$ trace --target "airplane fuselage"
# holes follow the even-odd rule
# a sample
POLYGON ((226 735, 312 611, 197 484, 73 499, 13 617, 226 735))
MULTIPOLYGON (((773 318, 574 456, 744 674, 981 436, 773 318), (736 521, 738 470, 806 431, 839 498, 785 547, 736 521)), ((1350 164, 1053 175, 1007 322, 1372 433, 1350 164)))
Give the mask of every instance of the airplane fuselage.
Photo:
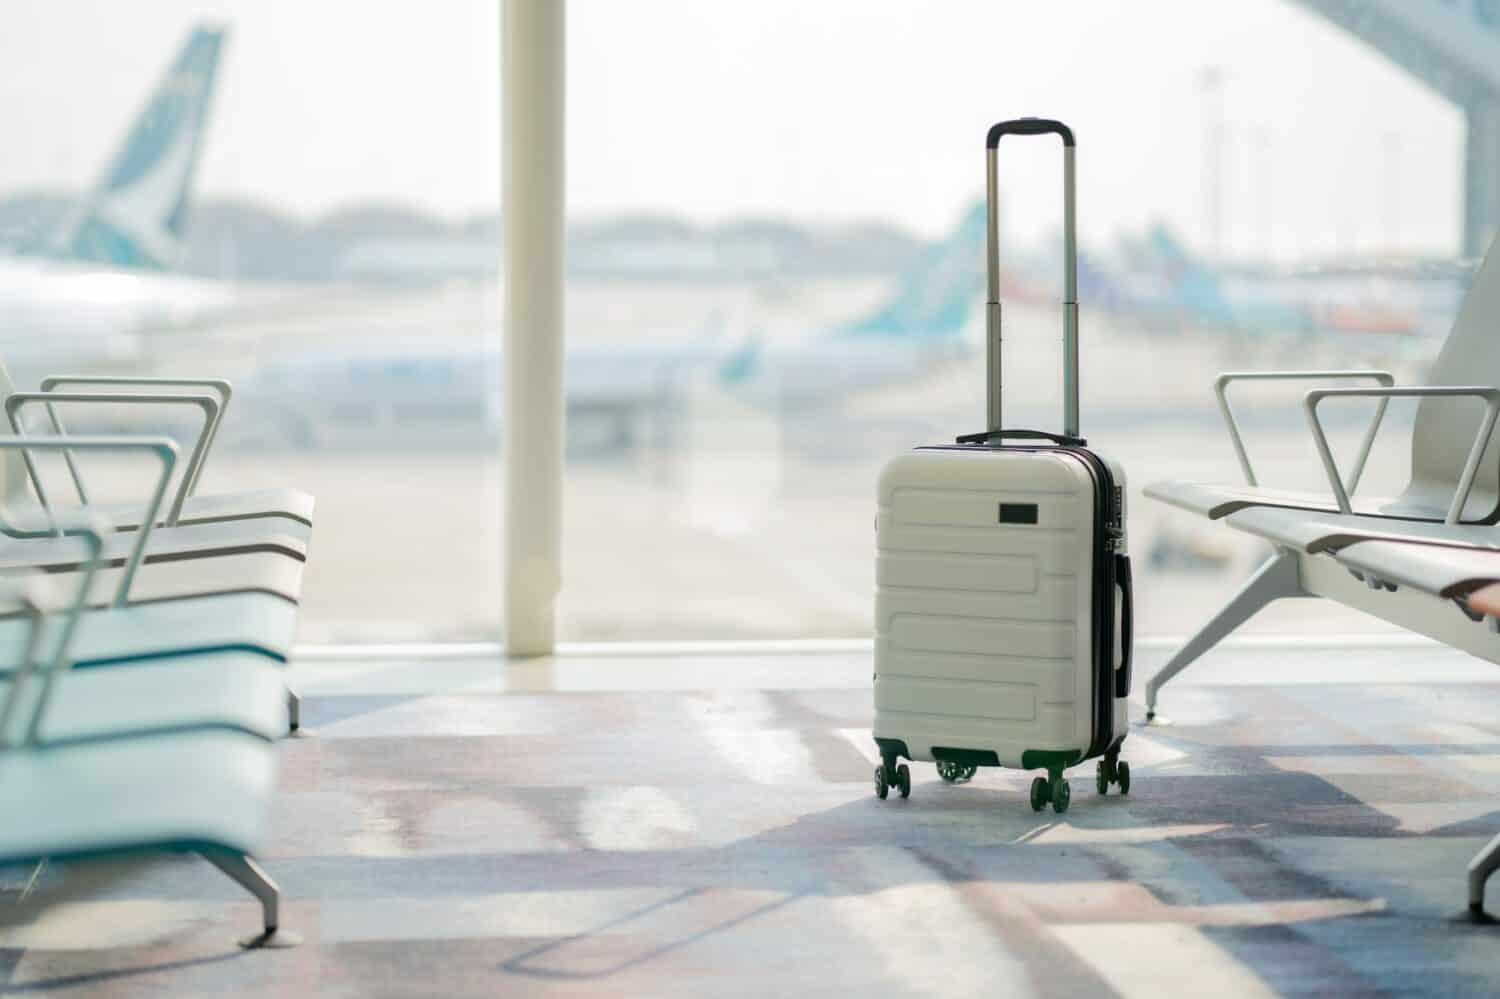
POLYGON ((49 363, 55 367, 82 364, 94 366, 138 359, 145 335, 181 325, 228 300, 228 290, 209 282, 154 272, 117 270, 41 257, 0 257, 0 360, 13 368, 49 363))

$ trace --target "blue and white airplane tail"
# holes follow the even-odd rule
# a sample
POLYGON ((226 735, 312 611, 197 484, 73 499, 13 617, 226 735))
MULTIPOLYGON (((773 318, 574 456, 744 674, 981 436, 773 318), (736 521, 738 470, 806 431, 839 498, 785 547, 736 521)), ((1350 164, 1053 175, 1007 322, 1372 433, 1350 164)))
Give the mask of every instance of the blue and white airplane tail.
POLYGON ((718 380, 738 393, 785 405, 820 404, 847 393, 910 379, 934 363, 950 359, 967 346, 963 334, 970 317, 978 313, 983 294, 985 211, 982 203, 967 213, 951 236, 926 250, 900 283, 893 296, 867 316, 802 339, 769 343, 755 337, 719 360, 718 380))
POLYGON ((1156 225, 1148 234, 1150 246, 1173 285, 1179 310, 1187 318, 1213 329, 1257 337, 1309 333, 1314 328, 1307 307, 1277 290, 1272 283, 1229 279, 1189 252, 1164 225, 1156 225))
POLYGON ((983 202, 977 202, 965 215, 950 236, 924 253, 892 298, 869 315, 837 330, 836 335, 850 337, 932 339, 957 338, 983 298, 984 250, 986 234, 986 211, 983 202))
POLYGON ((225 28, 201 26, 194 29, 100 179, 49 244, 50 256, 120 268, 163 270, 175 268, 182 255, 196 167, 208 121, 216 73, 226 35, 225 28))
POLYGON ((1176 291, 1181 305, 1188 314, 1217 325, 1232 325, 1233 313, 1224 291, 1223 283, 1219 275, 1192 254, 1178 239, 1166 225, 1159 223, 1152 226, 1146 235, 1149 251, 1176 291))

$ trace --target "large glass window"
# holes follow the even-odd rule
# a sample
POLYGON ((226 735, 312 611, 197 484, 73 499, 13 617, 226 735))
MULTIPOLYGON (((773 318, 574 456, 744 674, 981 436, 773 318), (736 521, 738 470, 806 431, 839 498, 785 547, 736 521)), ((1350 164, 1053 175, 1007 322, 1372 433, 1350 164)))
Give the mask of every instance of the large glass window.
MULTIPOLYGON (((842 637, 871 629, 875 477, 890 454, 981 428, 982 134, 993 120, 1024 115, 1061 117, 1077 131, 1084 433, 1128 468, 1143 634, 1182 634, 1197 625, 1261 554, 1252 540, 1143 499, 1138 488, 1161 477, 1233 481, 1240 476, 1210 390, 1225 369, 1379 366, 1416 381, 1439 345, 1487 234, 1474 235, 1465 140, 1495 115, 1485 89, 1432 52, 1357 33, 1298 3, 1069 5, 572 0, 568 17, 568 451, 562 632, 565 639, 842 637)), ((201 491, 298 487, 319 499, 302 618, 306 640, 493 637, 500 619, 499 15, 494 0, 424 5, 176 1, 116 7, 70 2, 12 4, 0 37, 0 125, 11 138, 0 168, 0 357, 23 388, 57 370, 224 375, 237 392, 201 491)), ((1009 424, 1052 430, 1060 422, 1060 156, 1053 140, 1001 149, 1001 232, 1009 424)), ((1234 396, 1261 483, 1319 489, 1322 479, 1292 388, 1241 386, 1234 396)), ((1361 491, 1376 496, 1404 483, 1408 412, 1393 408, 1361 491)), ((1275 608, 1252 626, 1282 631, 1376 627, 1329 606, 1275 608)), ((71 427, 192 427, 168 415, 70 412, 71 427)), ((97 461, 88 481, 113 496, 140 490, 134 465, 97 461)), ((1329 412, 1343 454, 1356 444, 1369 410, 1329 412)))
MULTIPOLYGON (((236 391, 198 492, 295 488, 317 497, 300 622, 304 641, 493 638, 499 626, 498 227, 498 5, 492 2, 392 6, 343 3, 167 2, 159 4, 23 3, 6 8, 0 40, 0 125, 9 137, 0 177, 0 356, 20 388, 58 371, 228 377, 236 391)), ((166 411, 70 406, 63 414, 70 429, 167 429, 191 441, 196 424, 166 411)), ((94 497, 141 497, 148 473, 137 461, 81 460, 94 497)), ((46 469, 53 498, 68 496, 69 483, 56 465, 46 469)))
MULTIPOLYGON (((1026 115, 1061 117, 1078 133, 1083 429, 1094 446, 1121 459, 1130 475, 1130 542, 1139 566, 1142 634, 1182 634, 1195 629, 1264 554, 1252 539, 1144 499, 1139 487, 1165 477, 1234 482, 1240 475, 1210 389, 1215 374, 1227 369, 1383 366, 1414 380, 1440 343, 1472 263, 1461 252, 1465 115, 1401 62, 1300 4, 1272 1, 1230 5, 1161 2, 1112 6, 860 3, 702 5, 575 3, 571 9, 572 210, 579 222, 631 215, 638 241, 615 249, 636 273, 594 266, 581 236, 574 242, 569 413, 586 412, 604 366, 628 444, 580 454, 570 466, 564 630, 570 638, 866 635, 872 626, 874 485, 882 463, 898 450, 982 428, 982 135, 993 120, 1026 115)), ((1055 140, 1003 144, 1000 182, 1008 425, 1060 430, 1060 154, 1055 140)), ((1326 489, 1298 404, 1305 386, 1236 386, 1233 391, 1261 483, 1326 489)), ((1361 491, 1388 494, 1404 484, 1407 413, 1393 407, 1361 491)), ((1350 611, 1293 605, 1264 614, 1254 627, 1278 631, 1367 629, 1350 611)), ((1354 404, 1328 413, 1342 454, 1350 454, 1370 412, 1354 404)))

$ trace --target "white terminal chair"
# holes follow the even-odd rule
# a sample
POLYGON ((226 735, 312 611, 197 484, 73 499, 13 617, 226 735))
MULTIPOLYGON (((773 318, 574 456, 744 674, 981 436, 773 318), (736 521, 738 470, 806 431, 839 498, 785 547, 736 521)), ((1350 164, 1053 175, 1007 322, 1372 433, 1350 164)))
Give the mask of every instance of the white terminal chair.
MULTIPOLYGON (((133 596, 140 601, 209 593, 263 592, 297 602, 310 541, 312 497, 288 490, 198 498, 193 493, 230 397, 230 383, 213 379, 164 379, 103 376, 59 376, 45 380, 43 392, 17 393, 0 367, 0 402, 13 429, 20 434, 22 409, 29 403, 44 407, 57 440, 67 436, 55 407, 65 403, 191 407, 202 411, 203 423, 173 495, 154 513, 156 530, 144 558, 154 569, 143 576, 133 596), (57 387, 76 383, 131 387, 210 387, 210 394, 171 392, 55 392, 57 387)), ((104 602, 103 591, 114 585, 132 550, 145 512, 138 504, 93 504, 72 448, 61 451, 80 503, 61 506, 51 501, 30 453, 19 453, 37 503, 20 506, 13 502, 0 515, 0 569, 35 566, 55 572, 77 567, 77 549, 63 538, 53 521, 86 512, 102 513, 122 532, 106 542, 106 571, 97 578, 95 602, 104 602)))
MULTIPOLYGON (((0 399, 13 432, 19 432, 24 408, 43 406, 54 434, 66 434, 56 408, 59 403, 144 407, 196 407, 203 412, 203 421, 177 492, 164 514, 163 526, 222 524, 271 519, 277 532, 304 540, 313 523, 314 497, 296 490, 277 489, 203 495, 196 492, 199 480, 232 398, 232 384, 225 379, 94 375, 56 375, 43 379, 38 392, 17 392, 6 370, 0 364, 0 399), (76 389, 65 393, 58 390, 69 387, 76 389)), ((141 510, 116 504, 91 504, 78 466, 68 457, 69 470, 78 498, 77 503, 109 517, 117 530, 128 531, 138 529, 141 510)), ((22 508, 6 510, 7 527, 0 529, 15 536, 49 534, 45 511, 22 508)), ((42 485, 29 461, 27 470, 40 502, 45 503, 42 485)), ((55 507, 54 514, 68 514, 66 507, 55 507)))
MULTIPOLYGON (((9 541, 6 546, 66 544, 72 548, 73 568, 66 572, 51 570, 48 575, 75 583, 77 596, 87 604, 81 618, 87 625, 72 641, 69 657, 78 669, 169 657, 193 657, 208 669, 212 665, 199 658, 229 653, 247 654, 280 663, 287 662, 296 633, 297 605, 281 596, 262 592, 227 592, 211 578, 216 567, 232 564, 233 557, 197 559, 196 563, 207 576, 198 592, 181 591, 168 598, 137 599, 137 580, 164 567, 146 564, 146 557, 178 452, 171 439, 131 437, 72 437, 35 439, 0 439, 0 453, 29 451, 142 452, 154 455, 162 465, 140 530, 125 535, 110 531, 97 538, 86 529, 58 540, 9 541), (124 538, 132 544, 117 566, 109 548, 124 538), (105 558, 96 566, 91 554, 101 540, 105 558), (103 595, 108 597, 106 607, 93 606, 103 595)), ((0 618, 0 647, 19 642, 29 626, 25 620, 0 618)), ((67 638, 62 622, 50 618, 42 627, 43 650, 48 653, 67 638)), ((292 730, 300 727, 300 701, 292 691, 285 691, 292 730)), ((10 572, 34 571, 36 567, 12 566, 10 572)))
MULTIPOLYGON (((48 598, 37 579, 7 580, 3 596, 24 605, 28 629, 0 653, 12 667, 10 680, 0 691, 0 816, 0 864, 100 858, 162 849, 197 852, 254 895, 262 906, 262 931, 241 941, 244 946, 289 946, 299 941, 280 927, 280 890, 252 858, 264 837, 276 780, 279 689, 265 664, 247 663, 236 669, 182 670, 165 663, 78 674, 68 670, 69 644, 65 637, 47 654, 41 630, 48 598)), ((64 637, 88 627, 76 596, 60 627, 64 637)), ((108 528, 83 527, 96 538, 108 528)), ((24 898, 10 915, 25 915, 24 898)))
MULTIPOLYGON (((1500 450, 1493 433, 1500 410, 1500 240, 1496 240, 1485 257, 1424 386, 1395 386, 1389 373, 1375 371, 1265 372, 1221 374, 1214 386, 1246 484, 1235 487, 1166 480, 1148 486, 1145 495, 1211 518, 1271 543, 1274 553, 1239 590, 1146 684, 1147 720, 1154 721, 1160 688, 1271 601, 1288 597, 1330 598, 1500 664, 1500 552, 1500 450), (1226 395, 1230 383, 1251 380, 1371 380, 1375 386, 1313 388, 1304 398, 1304 413, 1330 487, 1326 494, 1289 493, 1259 487, 1226 395), (1398 496, 1355 501, 1354 495, 1389 399, 1419 399, 1411 443, 1411 477, 1398 496), (1346 480, 1337 465, 1318 414, 1326 399, 1375 398, 1377 407, 1346 480)), ((1475 913, 1482 911, 1485 878, 1500 865, 1499 836, 1469 864, 1469 903, 1475 913)))

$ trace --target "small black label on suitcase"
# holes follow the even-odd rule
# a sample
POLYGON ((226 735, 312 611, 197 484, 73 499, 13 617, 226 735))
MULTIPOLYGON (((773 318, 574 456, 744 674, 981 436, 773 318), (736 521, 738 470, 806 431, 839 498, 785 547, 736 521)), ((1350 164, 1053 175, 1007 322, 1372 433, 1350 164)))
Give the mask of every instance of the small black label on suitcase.
POLYGON ((1038 520, 1038 504, 1000 503, 999 508, 999 522, 1003 524, 1036 524, 1038 520))

